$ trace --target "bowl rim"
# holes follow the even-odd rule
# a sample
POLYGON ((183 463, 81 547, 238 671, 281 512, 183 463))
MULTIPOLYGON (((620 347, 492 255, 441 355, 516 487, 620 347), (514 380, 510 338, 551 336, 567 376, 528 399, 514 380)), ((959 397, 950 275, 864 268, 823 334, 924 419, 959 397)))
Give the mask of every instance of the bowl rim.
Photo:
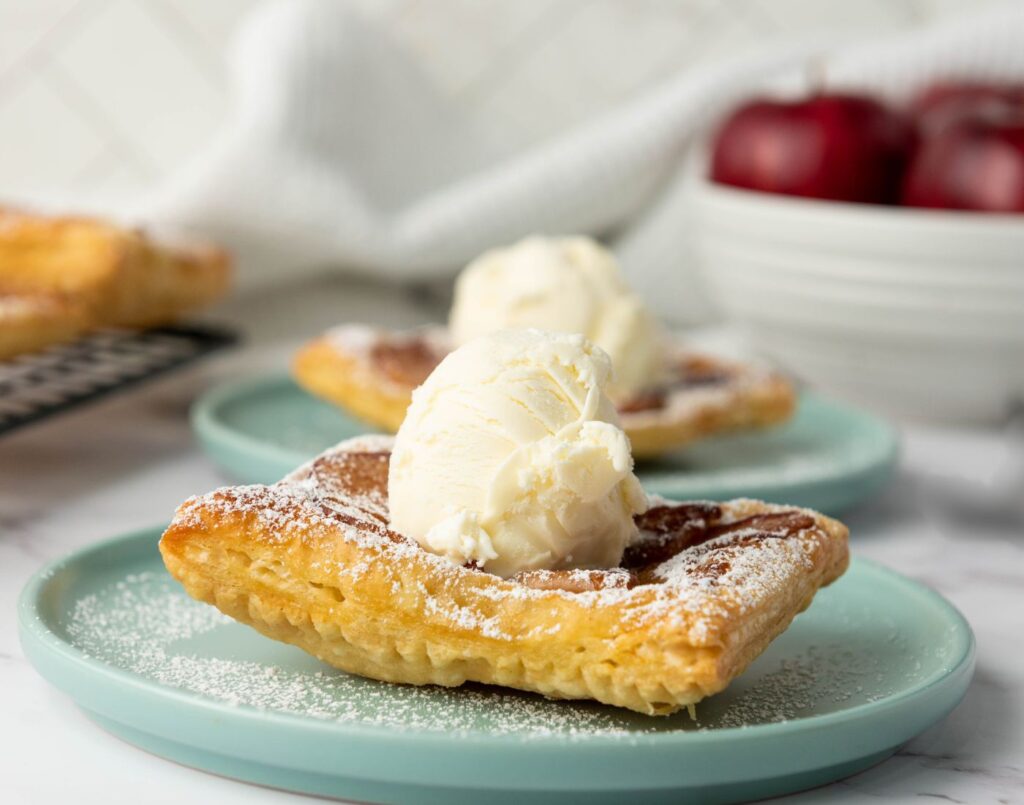
POLYGON ((695 148, 696 154, 689 161, 687 170, 691 193, 699 201, 743 207, 751 211, 770 212, 778 216, 798 216, 805 225, 809 224, 808 215, 856 224, 895 227, 909 225, 933 231, 944 231, 947 235, 949 227, 957 227, 957 237, 975 231, 981 234, 1024 235, 1024 214, 928 208, 823 199, 789 195, 732 186, 714 181, 708 175, 708 148, 706 143, 695 148))
POLYGON ((896 217, 922 226, 976 228, 980 230, 997 229, 1001 231, 1012 230, 1024 232, 1024 214, 939 209, 843 201, 794 196, 736 187, 715 182, 705 177, 696 181, 703 191, 719 201, 749 206, 772 206, 781 211, 803 215, 809 213, 821 215, 833 213, 837 216, 860 217, 867 222, 892 221, 896 217))

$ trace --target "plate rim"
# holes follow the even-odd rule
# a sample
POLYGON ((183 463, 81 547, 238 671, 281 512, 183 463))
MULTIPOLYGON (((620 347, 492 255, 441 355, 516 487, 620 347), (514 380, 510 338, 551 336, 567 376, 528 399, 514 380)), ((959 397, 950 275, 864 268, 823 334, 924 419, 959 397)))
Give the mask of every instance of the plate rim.
POLYGON ((243 705, 231 706, 200 694, 160 684, 148 678, 90 657, 51 629, 41 608, 43 594, 59 573, 102 552, 131 550, 149 539, 156 554, 156 538, 164 529, 163 525, 136 530, 84 546, 45 564, 30 577, 18 597, 19 636, 34 667, 40 670, 27 646, 28 641, 92 675, 112 677, 123 685, 229 719, 328 736, 376 739, 411 746, 436 741, 439 736, 490 751, 496 748, 534 748, 544 750, 557 745, 561 751, 606 749, 618 747, 679 748, 686 741, 706 744, 748 742, 795 735, 871 719, 967 674, 966 693, 976 658, 976 638, 966 618, 955 605, 931 588, 867 558, 853 557, 851 563, 886 578, 904 591, 924 599, 949 621, 960 649, 958 658, 945 670, 902 692, 844 710, 770 723, 710 730, 618 735, 551 733, 538 735, 496 734, 479 729, 441 733, 423 728, 397 731, 382 725, 316 719, 298 714, 276 712, 243 705))
MULTIPOLYGON (((844 416, 853 417, 876 428, 879 435, 878 449, 858 458, 857 462, 851 461, 845 471, 832 470, 797 479, 778 483, 777 488, 814 485, 822 487, 842 481, 860 482, 870 478, 875 483, 880 485, 891 476, 898 462, 901 448, 897 429, 883 418, 831 397, 802 388, 799 395, 799 405, 809 402, 813 405, 826 407, 835 411, 841 411, 844 416)), ((650 479, 650 483, 657 484, 661 489, 671 490, 673 486, 672 479, 678 477, 680 470, 655 473, 660 477, 651 479, 652 472, 643 473, 650 479)), ((720 438, 726 439, 741 435, 737 434, 722 434, 720 438)), ((764 487, 765 483, 759 479, 757 485, 764 487)))
MULTIPOLYGON (((269 387, 277 387, 289 382, 297 388, 301 388, 286 371, 254 374, 238 378, 223 380, 200 395, 189 407, 189 420, 193 431, 205 446, 212 438, 229 445, 235 451, 241 450, 256 453, 271 461, 292 464, 295 457, 299 455, 297 451, 255 438, 225 424, 218 413, 222 406, 237 399, 248 392, 265 390, 269 387)), ((294 465, 294 469, 308 461, 309 457, 302 456, 294 465)))

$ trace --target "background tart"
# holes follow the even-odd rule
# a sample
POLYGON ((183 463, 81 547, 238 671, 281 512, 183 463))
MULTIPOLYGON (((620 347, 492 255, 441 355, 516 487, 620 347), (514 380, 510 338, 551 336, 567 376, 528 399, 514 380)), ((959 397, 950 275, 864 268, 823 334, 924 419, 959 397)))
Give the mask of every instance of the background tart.
POLYGON ((229 255, 214 246, 196 243, 172 243, 154 239, 140 230, 123 228, 98 219, 79 217, 51 217, 0 208, 0 298, 6 298, 7 313, 0 309, 1 358, 71 338, 86 330, 102 327, 146 328, 168 324, 183 313, 219 298, 228 288, 231 270, 229 255))
MULTIPOLYGON (((761 367, 694 353, 674 344, 668 353, 664 375, 657 385, 618 405, 621 423, 637 457, 656 456, 704 437, 750 428, 764 427, 786 421, 796 409, 796 394, 789 380, 761 367)), ((452 348, 446 330, 436 327, 405 331, 390 331, 359 324, 339 326, 304 346, 295 357, 292 371, 298 383, 309 392, 347 410, 382 430, 395 433, 403 420, 413 391, 452 348)))

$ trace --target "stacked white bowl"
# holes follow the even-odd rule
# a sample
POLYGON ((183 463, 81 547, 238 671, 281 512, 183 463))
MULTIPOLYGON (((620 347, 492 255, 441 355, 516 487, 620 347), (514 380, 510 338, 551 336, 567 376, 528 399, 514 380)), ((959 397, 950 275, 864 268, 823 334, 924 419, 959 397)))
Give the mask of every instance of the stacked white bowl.
POLYGON ((1024 399, 1024 216, 926 210, 803 199, 737 189, 712 183, 695 169, 691 184, 699 268, 715 302, 744 332, 752 346, 822 390, 899 417, 943 421, 993 421, 1004 417, 1017 400, 1024 399))

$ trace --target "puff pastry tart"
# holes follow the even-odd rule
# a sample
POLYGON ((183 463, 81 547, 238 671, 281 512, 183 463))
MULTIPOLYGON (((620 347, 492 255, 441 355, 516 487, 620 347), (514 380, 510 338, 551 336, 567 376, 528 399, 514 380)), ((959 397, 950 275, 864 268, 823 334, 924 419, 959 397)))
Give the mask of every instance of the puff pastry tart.
MULTIPOLYGON (((668 354, 665 378, 660 384, 619 405, 619 417, 636 457, 656 456, 701 438, 747 428, 764 427, 787 420, 795 410, 796 396, 791 384, 778 374, 754 366, 691 352, 677 346, 668 354)), ((389 331, 353 323, 335 328, 301 348, 293 363, 293 373, 298 383, 311 393, 341 407, 385 431, 395 432, 402 423, 413 392, 451 349, 446 330, 438 327, 406 331, 389 331)))
POLYGON ((212 301, 225 293, 230 277, 230 261, 226 253, 209 245, 160 243, 138 230, 126 229, 95 219, 80 217, 49 217, 0 208, 0 299, 8 300, 0 304, 0 341, 5 346, 0 358, 70 338, 85 330, 100 327, 151 327, 168 323, 184 312, 212 301))
POLYGON ((0 361, 27 352, 33 352, 55 343, 71 340, 80 334, 88 327, 89 321, 88 311, 84 305, 77 301, 58 294, 7 294, 0 292, 0 361))
POLYGON ((847 530, 842 524, 813 512, 742 500, 723 504, 658 502, 638 519, 641 537, 628 548, 620 567, 602 570, 531 571, 507 580, 471 567, 461 567, 427 551, 389 527, 387 483, 391 438, 379 436, 346 441, 275 485, 226 488, 184 502, 159 544, 167 568, 192 595, 272 638, 294 644, 341 670, 391 682, 456 686, 468 681, 508 686, 557 698, 595 700, 649 714, 668 714, 725 688, 811 601, 816 591, 842 574, 847 564, 847 530))

